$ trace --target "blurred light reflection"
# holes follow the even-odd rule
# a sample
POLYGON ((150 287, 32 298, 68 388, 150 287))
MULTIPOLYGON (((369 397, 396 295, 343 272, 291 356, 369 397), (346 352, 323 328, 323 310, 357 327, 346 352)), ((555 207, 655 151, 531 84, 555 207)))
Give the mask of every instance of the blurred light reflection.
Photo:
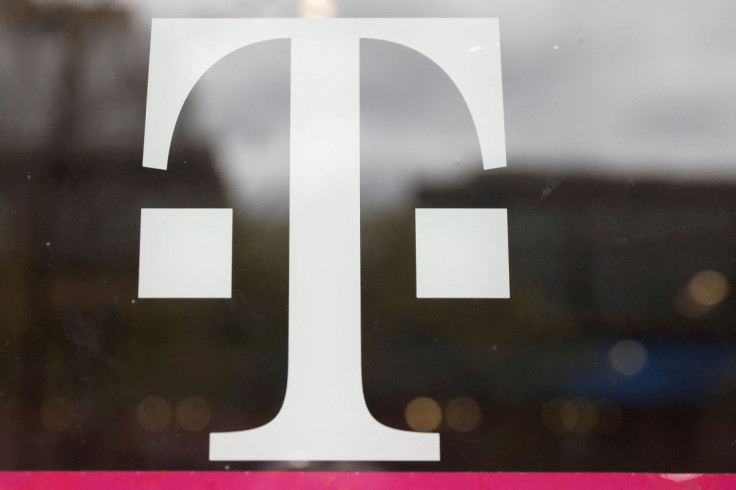
POLYGON ((299 0, 299 13, 301 17, 318 18, 322 18, 335 17, 337 14, 337 5, 335 0, 299 0))
POLYGON ((706 270, 698 273, 692 278, 687 287, 687 289, 691 297, 697 304, 708 307, 714 306, 722 302, 726 297, 729 291, 728 281, 724 275, 716 271, 706 270))
POLYGON ((407 423, 414 431, 427 432, 435 430, 440 424, 442 420, 442 410, 439 404, 431 398, 427 397, 419 397, 412 400, 407 406, 405 410, 405 419, 407 423))
POLYGON ((472 398, 466 397, 461 397, 451 400, 447 405, 445 411, 445 417, 447 425, 456 431, 461 432, 470 432, 476 429, 480 423, 482 418, 482 414, 481 409, 477 403, 472 398))
POLYGON ((596 406, 591 402, 584 398, 577 398, 571 401, 575 407, 577 415, 577 422, 571 430, 576 433, 581 434, 586 434, 592 431, 598 423, 598 414, 596 406))
POLYGON ((572 433, 584 435, 594 432, 602 434, 611 434, 619 428, 621 421, 621 409, 613 403, 607 401, 593 402, 585 398, 579 397, 571 400, 556 398, 544 404, 542 411, 542 422, 547 429, 557 434, 572 433))
POLYGON ((614 345, 609 352, 609 361, 612 368, 617 372, 626 376, 632 376, 637 374, 643 370, 647 361, 647 354, 646 350, 642 344, 633 340, 622 340, 614 345))
POLYGON ((560 434, 570 431, 577 425, 578 415, 575 405, 571 402, 561 398, 557 398, 548 402, 543 406, 542 413, 542 420, 545 426, 551 431, 560 434))
POLYGON ((212 416, 210 407, 206 400, 198 396, 189 396, 179 401, 176 407, 175 417, 178 424, 184 429, 188 431, 199 431, 205 428, 210 422, 212 416))
POLYGON ((170 423, 172 419, 173 410, 169 402, 162 397, 155 395, 147 397, 140 402, 136 411, 136 419, 140 426, 149 431, 160 431, 166 429, 170 423))

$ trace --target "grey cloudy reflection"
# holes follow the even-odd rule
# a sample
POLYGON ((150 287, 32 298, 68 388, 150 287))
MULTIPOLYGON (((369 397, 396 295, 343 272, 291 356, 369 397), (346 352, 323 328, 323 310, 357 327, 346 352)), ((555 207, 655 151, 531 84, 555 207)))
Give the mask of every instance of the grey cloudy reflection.
MULTIPOLYGON (((736 34, 728 19, 736 18, 736 6, 722 2, 593 2, 575 1, 515 2, 373 2, 337 1, 338 16, 491 16, 500 18, 502 46, 507 147, 512 170, 572 170, 637 177, 704 179, 732 178, 736 173, 736 65, 736 34)), ((462 100, 430 61, 400 48, 363 43, 362 114, 364 199, 385 203, 407 195, 406 190, 428 179, 457 175, 459 163, 471 168, 480 160, 477 140, 462 100)), ((283 83, 288 80, 288 65, 274 60, 285 53, 284 47, 263 46, 249 56, 241 52, 240 65, 232 60, 229 71, 221 70, 222 80, 210 75, 197 90, 201 127, 214 142, 220 162, 244 196, 273 195, 268 184, 283 178, 282 151, 272 143, 285 134, 283 83), (257 104, 244 112, 235 100, 237 93, 257 104), (258 170, 246 163, 256 159, 258 170)), ((274 2, 267 7, 226 2, 207 6, 211 15, 294 15, 296 4, 274 2)), ((188 8, 179 2, 177 8, 183 16, 188 8)), ((191 7, 191 13, 202 13, 201 7, 191 7)))
POLYGON ((480 2, 462 1, 454 2, 424 1, 402 2, 400 8, 391 2, 370 2, 340 2, 342 16, 376 15, 384 11, 399 16, 425 15, 430 16, 491 16, 500 18, 501 30, 508 151, 522 166, 529 157, 597 160, 590 164, 611 171, 644 171, 667 175, 732 174, 736 143, 730 136, 736 128, 736 69, 733 62, 736 51, 736 34, 729 19, 736 17, 736 5, 724 2, 651 1, 641 2, 584 1, 480 2))
MULTIPOLYGON (((479 17, 499 17, 501 27, 507 148, 513 171, 570 169, 635 177, 649 174, 659 178, 714 179, 735 176, 736 138, 736 34, 729 19, 736 18, 736 5, 726 2, 649 1, 645 2, 573 1, 494 2, 463 0, 452 2, 417 0, 403 2, 342 0, 254 1, 217 0, 212 2, 120 0, 104 3, 127 9, 135 26, 129 32, 106 36, 92 47, 88 67, 91 86, 119 83, 129 65, 145 65, 150 17, 291 17, 308 11, 333 13, 343 17, 479 17), (112 51, 115 42, 120 58, 103 55, 112 51)), ((407 196, 407 190, 428 179, 458 174, 457 163, 473 166, 479 161, 478 141, 461 98, 434 65, 415 53, 364 42, 362 72, 362 128, 364 156, 363 172, 365 199, 386 203, 407 196)), ((192 96, 185 123, 207 138, 233 197, 244 204, 285 202, 279 195, 286 167, 282 165, 288 133, 288 47, 283 43, 268 43, 232 54, 201 80, 192 96)), ((140 138, 130 117, 141 115, 141 109, 130 103, 130 91, 121 86, 120 95, 106 98, 121 105, 110 112, 98 111, 81 118, 90 145, 110 145, 140 138)), ((22 119, 7 125, 26 135, 44 123, 49 94, 37 76, 26 79, 37 89, 26 100, 22 119)), ((57 46, 40 36, 33 55, 48 58, 47 68, 58 62, 57 46)), ((103 6, 103 1, 79 0, 72 2, 37 2, 41 5, 72 3, 89 7, 103 6)), ((11 74, 10 52, 0 48, 0 59, 11 74)), ((21 102, 2 101, 10 109, 21 102)), ((5 84, 22 83, 10 77, 5 84)))

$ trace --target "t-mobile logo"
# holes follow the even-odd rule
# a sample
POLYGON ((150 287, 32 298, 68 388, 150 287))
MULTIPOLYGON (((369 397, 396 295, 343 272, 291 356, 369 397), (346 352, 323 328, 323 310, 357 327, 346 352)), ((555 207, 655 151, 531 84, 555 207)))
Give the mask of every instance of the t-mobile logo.
MULTIPOLYGON (((291 115, 288 381, 284 403, 277 417, 265 426, 245 431, 210 435, 210 460, 440 460, 439 434, 405 432, 383 426, 372 417, 365 404, 361 376, 361 337, 359 102, 359 40, 368 38, 390 41, 412 48, 437 63, 451 78, 467 102, 477 130, 485 169, 506 165, 498 22, 494 19, 172 19, 153 22, 143 166, 165 170, 175 124, 185 100, 199 78, 220 59, 238 49, 264 40, 291 39, 291 115)), ((231 298, 232 209, 142 209, 139 293, 140 298, 231 298)), ((416 209, 417 298, 509 298, 506 209, 416 209)))

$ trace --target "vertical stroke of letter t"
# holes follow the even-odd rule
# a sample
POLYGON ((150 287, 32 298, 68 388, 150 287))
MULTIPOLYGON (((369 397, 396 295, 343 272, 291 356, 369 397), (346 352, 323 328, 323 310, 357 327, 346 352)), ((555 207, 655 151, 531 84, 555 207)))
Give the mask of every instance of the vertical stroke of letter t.
MULTIPOLYGON (((165 170, 175 125, 185 100, 199 78, 220 59, 238 49, 264 40, 291 39, 291 102, 288 380, 284 403, 276 418, 266 425, 251 430, 210 434, 210 460, 436 461, 440 459, 439 434, 402 431, 387 427, 374 420, 366 407, 361 380, 360 243, 359 39, 377 39, 397 43, 426 55, 448 74, 466 100, 478 133, 484 169, 506 166, 498 21, 494 19, 158 19, 153 21, 143 163, 145 167, 165 170)), ((165 297, 163 295, 138 293, 142 297, 165 297)), ((142 213, 142 245, 145 221, 142 213)))

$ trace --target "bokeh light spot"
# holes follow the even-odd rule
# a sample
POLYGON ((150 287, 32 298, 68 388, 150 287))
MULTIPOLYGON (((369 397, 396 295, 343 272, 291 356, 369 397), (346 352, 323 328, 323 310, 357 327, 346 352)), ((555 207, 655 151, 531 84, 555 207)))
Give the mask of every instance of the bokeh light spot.
POLYGON ((575 407, 577 418, 575 425, 570 429, 574 432, 580 434, 586 434, 592 431, 596 426, 598 422, 598 412, 596 406, 588 400, 583 398, 577 398, 572 401, 572 403, 575 407))
POLYGON ((405 412, 405 419, 407 423, 414 431, 427 432, 435 430, 440 424, 442 420, 442 411, 440 406, 434 399, 427 397, 419 397, 412 400, 407 406, 405 412))
POLYGON ((314 18, 326 18, 335 17, 337 14, 337 6, 335 0, 299 0, 299 13, 301 17, 314 18))
POLYGON ((169 402, 160 396, 153 395, 145 398, 138 405, 136 411, 136 421, 145 429, 151 431, 163 430, 168 426, 172 419, 173 411, 169 402))
POLYGON ((619 373, 628 376, 632 376, 637 374, 643 370, 647 361, 647 352, 643 345, 636 341, 632 340, 622 340, 614 345, 609 352, 609 361, 612 368, 619 373))
MULTIPOLYGON (((583 398, 576 398, 572 400, 567 400, 560 398, 556 398, 543 405, 542 414, 542 421, 547 429, 558 434, 571 433, 570 432, 582 435, 588 434, 595 430, 598 430, 605 415, 601 413, 601 407, 587 399, 583 398)), ((613 430, 617 428, 620 421, 619 417, 613 430)))
POLYGON ((726 297, 729 291, 729 285, 725 276, 718 272, 710 270, 698 272, 688 283, 687 290, 693 301, 699 305, 710 307, 721 303, 726 297))
POLYGON ((188 431, 199 431, 203 429, 210 423, 212 414, 208 402, 201 397, 197 396, 190 396, 181 400, 177 405, 175 415, 176 421, 180 427, 188 431))
POLYGON ((544 425, 551 431, 559 434, 570 431, 577 425, 578 415, 575 405, 572 402, 559 398, 548 401, 543 407, 542 412, 542 420, 544 425))
POLYGON ((447 404, 445 411, 445 419, 449 427, 459 432, 470 432, 477 428, 480 423, 482 417, 482 413, 480 407, 472 398, 466 397, 460 397, 454 399, 447 404))

